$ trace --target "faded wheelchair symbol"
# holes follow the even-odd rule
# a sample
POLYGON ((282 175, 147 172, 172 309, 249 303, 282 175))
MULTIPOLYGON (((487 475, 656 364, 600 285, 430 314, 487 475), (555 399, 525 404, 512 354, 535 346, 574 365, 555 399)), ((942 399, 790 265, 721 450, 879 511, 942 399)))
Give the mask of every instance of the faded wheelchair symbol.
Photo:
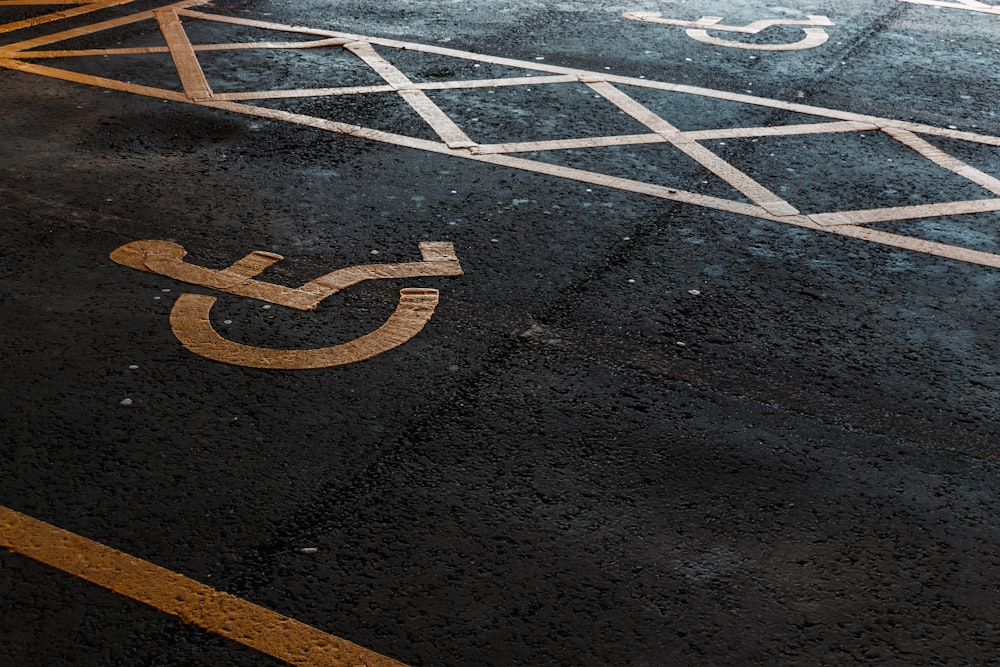
MULTIPOLYGON (((366 280, 438 276, 460 276, 463 272, 451 242, 419 242, 422 261, 406 263, 358 265, 335 270, 294 289, 253 278, 284 257, 274 253, 255 251, 220 271, 185 262, 186 251, 179 244, 158 240, 142 240, 125 244, 111 253, 110 258, 118 264, 232 294, 256 299, 302 311, 314 310, 320 302, 338 292, 366 280)), ((403 288, 395 312, 376 330, 348 342, 324 348, 291 350, 255 347, 234 342, 222 337, 210 323, 210 310, 216 301, 215 297, 185 293, 178 298, 170 314, 172 332, 188 350, 208 359, 248 367, 282 369, 309 369, 336 366, 365 360, 399 346, 417 335, 431 318, 438 303, 437 289, 403 288)))
POLYGON ((813 48, 821 45, 827 41, 830 36, 821 28, 806 27, 802 29, 806 36, 797 42, 781 44, 755 44, 725 40, 709 35, 708 30, 752 34, 757 34, 768 28, 779 25, 806 26, 822 26, 831 27, 835 25, 828 17, 820 15, 810 15, 804 20, 765 19, 753 22, 744 26, 732 26, 720 24, 724 17, 705 16, 695 21, 686 21, 662 18, 662 14, 655 12, 637 12, 623 13, 624 18, 632 20, 651 22, 688 28, 685 33, 688 37, 710 45, 757 50, 781 51, 813 48))

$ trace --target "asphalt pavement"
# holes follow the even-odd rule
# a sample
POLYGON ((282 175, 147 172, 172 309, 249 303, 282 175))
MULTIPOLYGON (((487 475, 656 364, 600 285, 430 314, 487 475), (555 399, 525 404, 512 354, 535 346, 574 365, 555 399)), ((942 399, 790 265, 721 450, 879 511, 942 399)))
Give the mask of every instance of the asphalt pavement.
POLYGON ((138 0, 57 5, 0 4, 0 485, 0 665, 626 665, 1000 665, 1000 309, 1000 4, 986 1, 644 2, 221 0, 210 3, 138 0))

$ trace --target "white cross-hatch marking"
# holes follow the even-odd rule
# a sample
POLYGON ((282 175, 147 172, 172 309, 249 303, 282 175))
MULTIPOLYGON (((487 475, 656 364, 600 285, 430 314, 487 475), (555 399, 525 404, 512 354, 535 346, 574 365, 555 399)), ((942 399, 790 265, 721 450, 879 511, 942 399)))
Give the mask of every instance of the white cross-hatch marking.
POLYGON ((298 124, 345 135, 622 190, 712 209, 773 221, 1000 269, 1000 255, 871 228, 867 224, 1000 211, 996 179, 932 145, 926 137, 955 139, 987 146, 1000 146, 999 137, 723 91, 485 55, 415 43, 205 13, 190 9, 206 0, 186 0, 165 7, 0 47, 0 67, 126 92, 298 124), (806 214, 700 143, 709 139, 828 134, 832 136, 861 131, 879 131, 913 153, 983 189, 985 198, 854 210, 830 210, 806 214), (511 87, 540 88, 573 83, 589 85, 600 97, 649 128, 648 133, 538 141, 481 144, 467 134, 427 95, 426 91, 511 87), (224 48, 257 49, 314 48, 351 54, 385 81, 385 85, 329 87, 314 89, 213 92, 201 71, 197 54, 224 48), (556 165, 516 156, 522 152, 661 143, 672 145, 744 195, 750 202, 711 196, 589 170, 556 165), (825 118, 828 122, 793 125, 681 131, 628 95, 620 86, 631 86, 715 99, 825 118), (245 101, 318 96, 362 95, 394 92, 407 102, 439 139, 425 139, 283 110, 249 105, 245 101), (73 72, 34 62, 54 58, 170 53, 183 86, 183 92, 73 72), (544 75, 519 78, 414 82, 374 50, 377 46, 535 71, 544 75), (167 46, 76 50, 40 50, 68 39, 146 20, 157 21, 167 46), (217 22, 323 38, 294 45, 278 42, 230 44, 193 44, 184 31, 184 20, 217 22))

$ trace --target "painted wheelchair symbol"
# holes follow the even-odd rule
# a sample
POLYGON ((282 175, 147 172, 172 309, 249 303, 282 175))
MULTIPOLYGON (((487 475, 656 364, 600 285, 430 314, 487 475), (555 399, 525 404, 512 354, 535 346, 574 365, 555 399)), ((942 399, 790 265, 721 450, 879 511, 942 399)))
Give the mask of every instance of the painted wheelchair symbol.
MULTIPOLYGON (((236 295, 248 297, 302 311, 315 310, 320 302, 338 292, 366 280, 438 276, 458 276, 464 274, 451 242, 419 242, 422 261, 409 263, 357 265, 333 271, 295 288, 260 281, 253 278, 284 257, 275 253, 255 251, 220 271, 185 262, 186 251, 179 244, 158 240, 142 240, 125 244, 112 252, 109 257, 118 264, 236 295)), ((210 311, 217 299, 210 296, 185 293, 178 298, 170 314, 172 332, 188 350, 208 359, 241 366, 275 369, 310 369, 330 367, 366 360, 401 345, 419 333, 431 318, 438 303, 437 289, 403 288, 394 312, 381 327, 358 338, 338 345, 314 349, 290 350, 255 347, 234 342, 222 337, 211 324, 210 311)))
POLYGON ((720 24, 724 17, 705 16, 695 21, 686 21, 662 18, 662 14, 655 12, 637 12, 625 12, 622 17, 632 20, 651 22, 688 28, 684 33, 692 39, 711 45, 754 50, 781 51, 806 49, 820 46, 828 40, 829 36, 822 28, 802 28, 806 36, 797 42, 781 44, 755 44, 725 40, 709 35, 708 30, 733 32, 747 34, 757 34, 770 27, 780 25, 807 26, 822 26, 831 27, 835 25, 828 17, 821 15, 808 15, 807 20, 794 20, 770 19, 755 21, 744 26, 732 26, 720 24))

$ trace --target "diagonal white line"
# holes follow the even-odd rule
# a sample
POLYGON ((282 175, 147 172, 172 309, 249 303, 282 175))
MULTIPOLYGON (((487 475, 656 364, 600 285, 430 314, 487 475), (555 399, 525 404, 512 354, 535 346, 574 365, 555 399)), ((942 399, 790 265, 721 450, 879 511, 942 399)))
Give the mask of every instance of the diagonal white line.
POLYGON ((403 73, 379 55, 368 42, 350 42, 343 47, 365 62, 402 96, 407 102, 430 126, 450 148, 469 148, 477 144, 461 130, 458 125, 403 73))
POLYGON ((886 126, 882 131, 941 167, 969 180, 994 194, 1000 195, 1000 180, 975 168, 943 151, 910 131, 886 126))
POLYGON ((848 225, 825 230, 836 234, 879 244, 950 259, 1000 269, 1000 255, 975 250, 968 248, 940 243, 919 238, 900 235, 860 226, 852 226, 848 225))
MULTIPOLYGON (((560 167, 500 154, 512 149, 540 148, 539 143, 548 143, 547 150, 569 147, 565 142, 532 142, 461 147, 361 127, 227 101, 195 101, 181 93, 50 68, 25 62, 32 57, 29 49, 155 17, 152 10, 0 47, 0 67, 138 94, 297 123, 355 137, 581 181, 778 222, 984 265, 1000 267, 1000 256, 864 228, 866 223, 1000 210, 1000 199, 992 199, 808 215, 779 215, 761 205, 746 204, 565 167, 560 167)), ((705 88, 574 69, 419 44, 186 11, 185 7, 204 4, 205 0, 185 0, 167 7, 184 16, 331 38, 340 41, 390 47, 536 71, 555 77, 526 77, 515 85, 556 83, 571 77, 584 83, 614 83, 808 114, 840 122, 816 123, 795 128, 740 128, 682 132, 661 126, 656 134, 623 137, 630 143, 670 142, 679 148, 697 146, 701 140, 731 137, 858 131, 891 128, 902 131, 897 138, 913 134, 947 137, 985 145, 1000 146, 999 137, 705 88)), ((400 78, 395 86, 321 89, 331 95, 390 90, 403 92, 488 85, 482 81, 460 81, 411 84, 408 89, 400 78)), ((931 154, 943 165, 968 178, 994 186, 993 178, 939 151, 931 154)), ((438 114, 439 122, 455 124, 428 99, 424 114, 438 114)), ((718 170, 736 169, 710 151, 701 159, 718 158, 718 170)), ((613 146, 619 138, 600 137, 590 140, 613 146)), ((276 91, 262 91, 265 97, 276 91)))
POLYGON ((608 82, 590 82, 586 85, 641 123, 662 136, 673 145, 730 185, 748 197, 755 203, 774 215, 798 215, 799 211, 789 203, 707 148, 689 139, 674 126, 608 82))
MULTIPOLYGON (((0 46, 0 52, 4 52, 7 56, 36 47, 54 43, 80 36, 87 35, 124 25, 154 18, 153 10, 138 13, 76 28, 46 35, 10 45, 0 46)), ((169 7, 177 8, 199 4, 203 4, 206 0, 184 0, 169 7)), ((130 0, 114 0, 113 4, 123 4, 130 0)))
POLYGON ((661 135, 654 133, 649 134, 623 135, 541 141, 480 145, 472 150, 476 154, 492 154, 526 152, 540 152, 573 149, 580 149, 656 143, 667 143, 661 135))
POLYGON ((0 24, 0 34, 1 34, 77 16, 131 2, 133 0, 99 0, 92 2, 75 0, 70 2, 57 2, 41 3, 32 1, 26 2, 17 1, 0 3, 0 7, 7 6, 37 6, 66 4, 72 6, 65 9, 18 21, 0 24))
POLYGON ((988 212, 1000 211, 1000 199, 982 199, 904 206, 810 214, 806 217, 824 228, 869 224, 873 223, 988 212))
POLYGON ((735 139, 777 136, 791 136, 813 134, 825 134, 867 131, 873 131, 881 129, 875 125, 851 121, 828 122, 762 127, 744 127, 689 131, 683 132, 683 138, 692 141, 702 141, 724 139, 735 139))

